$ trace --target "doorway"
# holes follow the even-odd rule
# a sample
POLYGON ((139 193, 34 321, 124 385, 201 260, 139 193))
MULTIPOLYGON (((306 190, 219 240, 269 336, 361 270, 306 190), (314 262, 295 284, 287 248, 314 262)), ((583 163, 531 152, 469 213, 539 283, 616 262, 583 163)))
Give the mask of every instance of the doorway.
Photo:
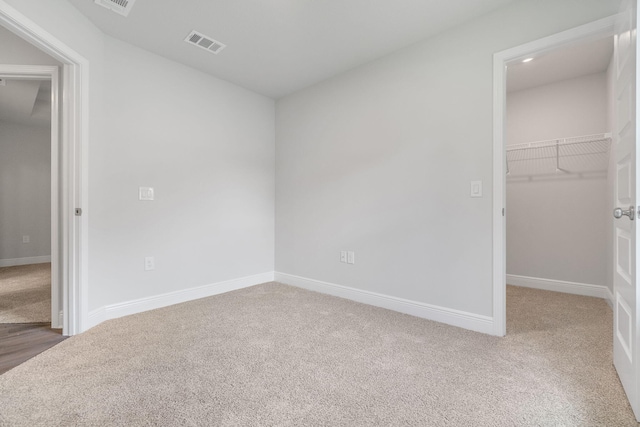
MULTIPOLYGON (((59 201, 58 209, 59 219, 52 218, 59 226, 59 236, 53 240, 59 242, 58 253, 61 260, 51 266, 59 265, 59 272, 54 276, 59 277, 59 311, 62 311, 62 330, 64 335, 74 335, 88 329, 88 294, 87 289, 88 247, 87 184, 88 122, 89 62, 82 56, 57 39, 6 3, 0 2, 0 26, 61 63, 59 80, 49 72, 44 75, 33 67, 3 65, 0 59, 0 75, 5 77, 50 78, 53 84, 60 83, 60 117, 55 123, 59 137, 59 170, 55 177, 59 178, 55 183, 60 196, 52 199, 59 201)), ((53 105, 59 105, 57 99, 53 105)))
POLYGON ((58 99, 58 67, 29 67, 30 71, 22 75, 17 71, 11 75, 0 75, 0 172, 2 176, 0 180, 0 297, 4 303, 0 306, 0 324, 45 323, 56 329, 62 328, 61 296, 59 287, 58 196, 58 108, 54 101, 58 99))
MULTIPOLYGON (((613 288, 613 363, 637 418, 640 420, 637 395, 639 382, 636 373, 637 330, 632 320, 636 315, 635 286, 636 244, 634 215, 635 207, 631 206, 638 200, 637 194, 636 155, 636 129, 637 47, 634 35, 637 27, 637 0, 623 2, 622 12, 617 15, 501 52, 494 54, 494 99, 493 240, 494 333, 503 337, 506 332, 506 225, 505 219, 507 155, 505 117, 506 108, 506 67, 510 62, 519 61, 560 48, 611 36, 615 37, 614 70, 611 77, 613 98, 611 156, 613 166, 609 165, 609 177, 612 182, 612 198, 616 201, 608 207, 619 206, 627 207, 613 211, 616 219, 612 245, 610 250, 613 288), (619 275, 629 279, 621 286, 618 280, 619 275), (628 216, 627 221, 619 221, 624 215, 628 216), (629 308, 625 301, 633 303, 633 308, 629 308), (623 290, 625 297, 621 297, 623 290)), ((556 163, 557 172, 563 173, 562 168, 556 163)))
MULTIPOLYGON (((508 170, 507 153, 506 110, 507 90, 506 84, 507 67, 509 63, 515 63, 559 49, 604 39, 614 36, 616 17, 609 17, 583 26, 498 53, 494 54, 494 120, 493 215, 493 304, 494 334, 503 337, 506 333, 506 207, 506 182, 508 170)), ((553 174, 561 173, 562 165, 556 161, 557 150, 554 143, 550 145, 545 154, 539 157, 548 157, 541 166, 536 164, 533 168, 551 165, 553 174)), ((568 138, 577 135, 563 135, 568 138)))
POLYGON ((554 291, 603 298, 612 306, 613 279, 611 254, 613 245, 612 217, 614 164, 611 160, 613 104, 614 40, 611 35, 603 38, 578 42, 507 64, 505 136, 506 164, 506 280, 508 285, 554 291))

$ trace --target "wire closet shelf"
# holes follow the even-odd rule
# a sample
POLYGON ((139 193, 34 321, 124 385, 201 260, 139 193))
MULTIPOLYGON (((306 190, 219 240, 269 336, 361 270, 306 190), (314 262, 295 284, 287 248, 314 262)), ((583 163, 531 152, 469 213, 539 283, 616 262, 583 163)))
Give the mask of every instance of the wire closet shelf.
POLYGON ((580 173, 584 172, 606 170, 608 163, 608 155, 611 142, 611 134, 605 133, 549 140, 507 145, 506 150, 506 161, 507 175, 518 174, 516 175, 549 172, 580 173))

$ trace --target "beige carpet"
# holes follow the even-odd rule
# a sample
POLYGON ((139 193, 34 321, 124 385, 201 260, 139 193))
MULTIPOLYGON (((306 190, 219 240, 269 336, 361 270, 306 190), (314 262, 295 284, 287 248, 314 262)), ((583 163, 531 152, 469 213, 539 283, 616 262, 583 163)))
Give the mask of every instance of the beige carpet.
POLYGON ((51 322, 51 263, 6 267, 0 268, 0 323, 24 323, 51 322))
POLYGON ((493 337, 381 309, 278 284, 267 284, 107 322, 79 336, 73 337, 0 377, 0 426, 371 426, 375 425, 448 426, 637 426, 612 366, 612 312, 603 300, 521 288, 508 288, 508 337, 493 337))

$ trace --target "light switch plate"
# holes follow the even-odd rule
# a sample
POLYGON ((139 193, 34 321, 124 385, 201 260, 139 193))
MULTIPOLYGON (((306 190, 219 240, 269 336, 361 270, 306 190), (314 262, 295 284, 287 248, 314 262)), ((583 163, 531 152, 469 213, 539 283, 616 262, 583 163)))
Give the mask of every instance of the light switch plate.
POLYGON ((470 197, 475 198, 483 197, 482 196, 482 181, 471 181, 470 186, 470 197))
POLYGON ((144 201, 153 201, 154 199, 154 189, 151 187, 139 187, 139 200, 144 201))
POLYGON ((154 257, 150 256, 146 257, 145 256, 144 263, 145 271, 155 270, 155 261, 154 257))
POLYGON ((353 251, 349 251, 347 254, 347 263, 350 264, 355 264, 355 255, 353 251))
POLYGON ((340 258, 340 262, 345 263, 347 263, 347 251, 341 251, 340 258))

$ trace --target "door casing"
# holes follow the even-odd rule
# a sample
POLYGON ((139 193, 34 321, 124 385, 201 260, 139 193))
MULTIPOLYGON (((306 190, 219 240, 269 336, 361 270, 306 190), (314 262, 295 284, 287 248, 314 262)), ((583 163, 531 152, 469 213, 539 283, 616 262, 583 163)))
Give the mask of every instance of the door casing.
POLYGON ((0 25, 49 55, 63 64, 59 127, 59 145, 60 163, 59 178, 60 204, 58 208, 59 215, 60 269, 59 275, 63 298, 62 303, 63 318, 62 327, 64 335, 75 335, 85 330, 87 326, 88 310, 87 274, 88 258, 88 211, 87 207, 88 149, 88 127, 89 61, 2 0, 0 0, 0 25), (76 207, 83 210, 82 217, 74 214, 76 207))
POLYGON ((493 335, 500 336, 506 335, 506 223, 505 219, 506 201, 506 142, 505 138, 506 90, 506 69, 507 63, 575 44, 591 40, 595 40, 614 35, 617 17, 615 15, 596 21, 494 54, 493 143, 493 189, 492 193, 493 261, 492 271, 493 279, 493 335))

